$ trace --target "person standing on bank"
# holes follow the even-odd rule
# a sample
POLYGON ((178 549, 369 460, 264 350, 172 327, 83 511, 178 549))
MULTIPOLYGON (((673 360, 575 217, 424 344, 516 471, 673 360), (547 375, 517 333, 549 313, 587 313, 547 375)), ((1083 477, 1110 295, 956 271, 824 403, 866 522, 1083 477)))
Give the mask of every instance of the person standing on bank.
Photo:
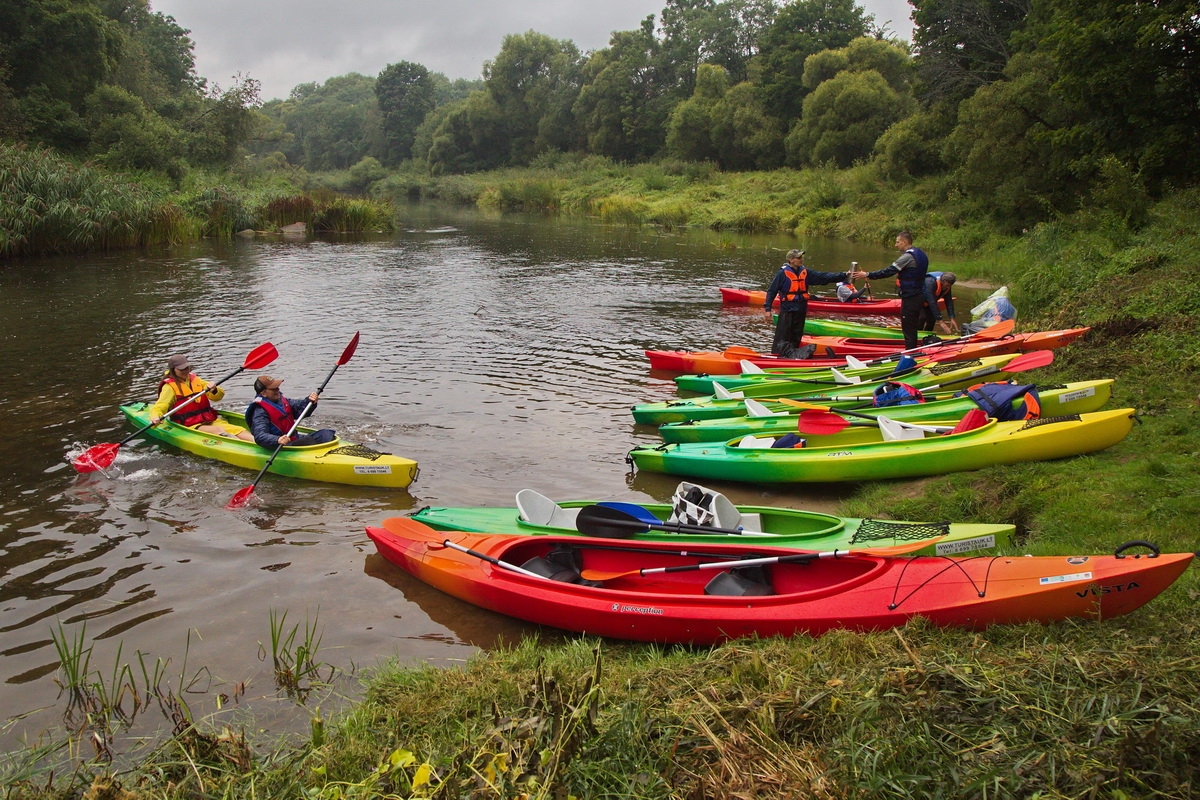
POLYGON ((290 399, 283 396, 280 389, 283 379, 275 379, 269 375, 261 375, 254 381, 254 389, 257 395, 247 408, 245 415, 248 426, 256 442, 265 449, 273 450, 282 445, 300 446, 329 443, 337 437, 333 429, 323 429, 307 434, 287 436, 288 432, 302 416, 308 418, 306 412, 310 406, 315 410, 319 397, 315 391, 302 399, 290 399))
POLYGON ((786 262, 776 274, 767 290, 764 307, 769 317, 776 297, 780 298, 780 308, 772 346, 772 354, 788 358, 795 358, 803 336, 806 318, 809 286, 850 281, 850 272, 829 273, 811 270, 803 265, 804 250, 792 249, 787 253, 786 262))
POLYGON ((936 324, 942 332, 949 334, 958 333, 959 329, 955 314, 952 292, 957 277, 954 272, 928 272, 924 282, 924 301, 919 317, 919 329, 923 331, 932 331, 936 324), (942 317, 939 307, 939 300, 945 303, 946 315, 942 317))
POLYGON ((912 245, 912 234, 908 231, 902 231, 896 236, 895 247, 903 252, 890 266, 869 273, 861 271, 852 273, 852 280, 862 279, 875 280, 897 275, 897 292, 901 300, 900 320, 905 342, 905 350, 917 348, 920 314, 925 301, 925 280, 927 276, 929 261, 926 253, 912 245))

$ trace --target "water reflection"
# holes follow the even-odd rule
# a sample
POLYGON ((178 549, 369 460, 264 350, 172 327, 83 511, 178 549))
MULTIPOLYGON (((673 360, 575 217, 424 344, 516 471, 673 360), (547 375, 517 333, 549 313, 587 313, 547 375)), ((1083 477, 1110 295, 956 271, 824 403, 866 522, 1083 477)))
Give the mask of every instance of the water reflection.
MULTIPOLYGON (((11 716, 46 707, 0 733, 1 746, 53 722, 57 698, 51 630, 82 628, 94 643, 93 664, 109 668, 119 651, 208 666, 214 677, 212 694, 189 700, 198 716, 215 711, 215 694, 231 683, 251 686, 243 707, 278 704, 260 658, 260 643, 270 641, 269 610, 320 616, 327 659, 342 667, 383 657, 457 664, 477 650, 512 643, 530 627, 464 605, 409 578, 377 557, 362 527, 425 505, 511 505, 516 491, 528 487, 562 499, 666 500, 678 481, 665 475, 629 475, 624 456, 636 444, 658 440, 654 430, 631 424, 631 405, 675 395, 671 376, 648 371, 645 348, 768 347, 772 330, 760 311, 722 307, 719 286, 765 287, 793 239, 705 233, 661 235, 641 229, 413 207, 397 235, 349 241, 237 240, 142 253, 38 260, 5 266, 0 273, 0 362, 7 369, 0 404, 10 435, 0 438, 0 469, 6 489, 0 498, 0 704, 11 716), (307 483, 268 475, 256 489, 256 505, 234 514, 223 507, 252 475, 141 439, 122 446, 113 468, 81 477, 67 464, 86 447, 126 436, 118 404, 153 397, 166 356, 183 351, 210 380, 238 366, 251 349, 270 340, 281 354, 270 370, 294 397, 316 388, 355 331, 361 331, 360 348, 329 384, 314 420, 350 441, 417 459, 422 472, 409 491, 392 491, 307 483)), ((830 510, 847 489, 729 487, 719 487, 736 501, 830 510)), ((853 260, 881 266, 892 260, 888 249, 804 241, 814 268, 838 270, 853 260)), ((241 409, 252 398, 252 374, 229 381, 223 407, 241 409)))

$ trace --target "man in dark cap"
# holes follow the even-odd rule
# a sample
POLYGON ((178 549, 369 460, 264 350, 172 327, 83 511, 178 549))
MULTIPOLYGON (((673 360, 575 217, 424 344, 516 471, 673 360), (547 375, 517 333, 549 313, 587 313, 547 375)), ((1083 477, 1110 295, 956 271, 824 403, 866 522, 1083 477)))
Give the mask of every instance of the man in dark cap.
POLYGON ((919 329, 923 331, 933 331, 936 324, 941 331, 948 334, 958 333, 959 326, 955 318, 954 300, 951 294, 957 277, 954 272, 929 272, 926 277, 924 287, 924 302, 918 320, 919 329), (945 305, 946 312, 944 318, 939 309, 939 301, 945 305))
POLYGON ((842 281, 849 282, 849 272, 830 273, 811 270, 804 266, 804 250, 792 249, 787 253, 786 262, 775 275, 766 293, 765 310, 770 316, 776 296, 781 302, 771 353, 788 359, 802 357, 797 351, 801 344, 807 314, 808 286, 835 283, 842 281))
POLYGON ((280 446, 300 446, 329 443, 337 437, 332 429, 322 429, 306 434, 298 435, 292 432, 298 420, 307 417, 310 410, 315 410, 319 397, 315 391, 303 399, 285 398, 281 391, 282 379, 276 379, 269 375, 259 375, 254 382, 255 397, 246 410, 245 417, 255 442, 264 448, 273 450, 280 446))

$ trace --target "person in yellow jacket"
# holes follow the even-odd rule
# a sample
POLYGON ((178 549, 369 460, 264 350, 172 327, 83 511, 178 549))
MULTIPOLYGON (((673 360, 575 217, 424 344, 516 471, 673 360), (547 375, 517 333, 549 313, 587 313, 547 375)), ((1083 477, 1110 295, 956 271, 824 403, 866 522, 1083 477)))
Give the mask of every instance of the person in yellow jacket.
POLYGON ((185 399, 193 399, 171 415, 172 421, 201 432, 253 441, 253 436, 244 428, 231 424, 220 418, 210 401, 220 401, 225 395, 224 389, 218 386, 210 387, 207 382, 190 371, 191 365, 186 355, 173 355, 168 359, 167 368, 159 385, 159 397, 149 411, 149 418, 154 425, 185 399))

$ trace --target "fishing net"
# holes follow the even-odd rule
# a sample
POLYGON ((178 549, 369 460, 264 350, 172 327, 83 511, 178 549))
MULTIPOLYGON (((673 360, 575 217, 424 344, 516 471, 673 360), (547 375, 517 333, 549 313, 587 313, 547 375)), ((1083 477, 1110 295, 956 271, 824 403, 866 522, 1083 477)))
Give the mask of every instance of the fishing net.
POLYGON ((332 449, 318 456, 319 459, 329 455, 341 455, 365 459, 373 461, 386 454, 372 449, 363 445, 353 444, 332 449))
POLYGON ((982 362, 977 359, 968 361, 956 361, 936 364, 926 367, 932 375, 940 375, 966 368, 972 368, 982 366, 982 362))

